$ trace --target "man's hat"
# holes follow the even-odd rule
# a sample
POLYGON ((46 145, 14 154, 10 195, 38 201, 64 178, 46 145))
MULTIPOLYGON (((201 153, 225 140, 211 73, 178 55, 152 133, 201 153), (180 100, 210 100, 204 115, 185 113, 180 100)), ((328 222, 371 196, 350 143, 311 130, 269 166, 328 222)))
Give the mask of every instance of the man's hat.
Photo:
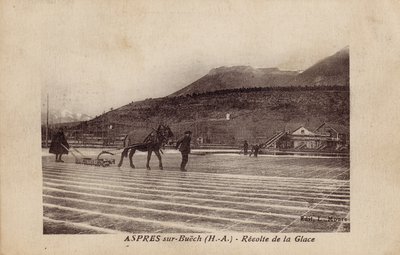
POLYGON ((190 131, 185 131, 184 134, 192 134, 192 132, 190 131))

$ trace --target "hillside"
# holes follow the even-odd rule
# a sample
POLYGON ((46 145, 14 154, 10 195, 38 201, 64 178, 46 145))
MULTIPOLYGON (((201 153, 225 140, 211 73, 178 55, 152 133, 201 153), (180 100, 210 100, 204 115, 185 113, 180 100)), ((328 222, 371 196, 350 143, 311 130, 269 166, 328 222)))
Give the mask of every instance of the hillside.
POLYGON ((169 96, 177 96, 198 93, 202 93, 228 89, 258 87, 307 86, 349 86, 349 48, 346 47, 333 55, 321 60, 301 73, 294 71, 282 71, 277 68, 255 68, 248 66, 221 67, 213 69, 206 75, 178 91, 169 96))
POLYGON ((289 85, 290 81, 299 73, 291 71, 282 71, 276 68, 253 68, 249 66, 236 66, 232 67, 221 67, 213 69, 206 75, 182 89, 170 95, 171 96, 176 96, 197 93, 203 93, 227 89, 254 87, 272 87, 289 85))
POLYGON ((295 77, 292 83, 297 86, 335 86, 333 85, 349 86, 349 48, 347 47, 340 51, 335 54, 320 61, 303 72, 295 77))
POLYGON ((188 129, 194 131, 194 137, 203 137, 205 141, 211 143, 240 144, 245 139, 252 141, 262 141, 279 131, 284 130, 288 125, 302 123, 312 126, 317 126, 323 122, 330 122, 349 130, 349 89, 338 86, 334 87, 273 88, 275 89, 262 88, 227 90, 186 96, 170 97, 147 100, 130 104, 109 112, 94 119, 81 124, 77 129, 86 132, 98 132, 103 127, 112 125, 114 134, 123 134, 130 130, 136 130, 139 137, 145 136, 151 128, 162 122, 170 125, 174 133, 178 136, 188 129), (225 117, 227 112, 231 117, 229 121, 225 117))
POLYGON ((70 135, 81 136, 89 134, 94 137, 120 137, 130 131, 135 131, 139 141, 161 122, 170 125, 177 138, 186 130, 191 130, 195 139, 199 137, 203 138, 205 143, 234 144, 241 144, 245 139, 252 143, 264 141, 277 132, 285 130, 289 127, 304 125, 310 128, 316 127, 325 122, 329 123, 349 132, 349 49, 345 48, 335 54, 320 61, 301 73, 288 71, 282 71, 276 68, 253 68, 248 66, 222 67, 211 70, 208 74, 184 88, 167 97, 137 101, 108 112, 93 119, 68 128, 70 135), (230 114, 230 120, 226 119, 226 114, 230 114))

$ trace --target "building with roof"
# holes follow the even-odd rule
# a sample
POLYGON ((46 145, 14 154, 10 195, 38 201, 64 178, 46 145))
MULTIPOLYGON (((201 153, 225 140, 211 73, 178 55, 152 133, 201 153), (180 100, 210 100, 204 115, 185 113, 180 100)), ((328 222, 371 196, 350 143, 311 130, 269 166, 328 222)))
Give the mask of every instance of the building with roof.
POLYGON ((327 123, 323 123, 315 128, 302 124, 294 128, 293 124, 285 126, 285 130, 277 133, 266 142, 264 147, 269 148, 274 148, 282 150, 315 151, 347 151, 349 148, 349 131, 346 127, 334 124, 327 123))

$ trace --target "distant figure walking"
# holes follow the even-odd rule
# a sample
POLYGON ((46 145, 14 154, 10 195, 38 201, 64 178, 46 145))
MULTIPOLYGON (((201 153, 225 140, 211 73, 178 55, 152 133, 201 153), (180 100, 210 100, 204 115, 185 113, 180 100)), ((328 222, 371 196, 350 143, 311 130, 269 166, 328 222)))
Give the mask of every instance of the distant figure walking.
POLYGON ((243 148, 244 154, 245 155, 249 154, 248 153, 248 143, 246 139, 244 142, 243 148))
POLYGON ((49 153, 55 154, 56 156, 55 162, 65 162, 61 159, 62 155, 63 154, 68 154, 69 145, 65 137, 63 130, 63 128, 59 128, 59 129, 56 134, 53 135, 49 151, 49 153))
POLYGON ((251 157, 252 154, 254 154, 254 157, 258 157, 258 155, 260 147, 258 144, 254 144, 256 145, 253 145, 251 151, 249 155, 251 157))
POLYGON ((179 149, 182 155, 182 160, 180 168, 181 171, 187 171, 186 169, 186 165, 188 161, 188 156, 190 152, 191 147, 190 149, 191 136, 192 132, 190 131, 185 131, 184 134, 184 136, 177 141, 176 148, 176 149, 180 148, 179 149))

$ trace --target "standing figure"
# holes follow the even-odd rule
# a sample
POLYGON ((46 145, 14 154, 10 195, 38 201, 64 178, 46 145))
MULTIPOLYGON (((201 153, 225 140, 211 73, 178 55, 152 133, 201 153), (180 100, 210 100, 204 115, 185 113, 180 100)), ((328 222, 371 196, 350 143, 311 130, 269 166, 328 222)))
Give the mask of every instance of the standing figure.
POLYGON ((257 157, 259 152, 260 147, 259 144, 256 144, 254 147, 254 157, 257 157))
POLYGON ((184 136, 177 141, 176 148, 176 149, 180 148, 179 149, 182 155, 182 160, 180 168, 181 171, 187 171, 185 168, 188 161, 188 156, 190 152, 190 148, 191 136, 192 132, 190 131, 185 131, 184 134, 184 136))
POLYGON ((249 157, 251 157, 253 153, 255 158, 256 156, 257 158, 259 151, 260 147, 259 144, 256 144, 252 145, 251 151, 249 155, 249 157))
POLYGON ((248 143, 246 139, 244 142, 243 148, 244 154, 245 155, 247 155, 248 151, 248 143))
POLYGON ((63 154, 68 154, 69 145, 65 137, 62 127, 60 127, 56 134, 53 135, 49 151, 49 153, 55 154, 56 156, 55 162, 65 162, 61 159, 62 155, 63 154))

